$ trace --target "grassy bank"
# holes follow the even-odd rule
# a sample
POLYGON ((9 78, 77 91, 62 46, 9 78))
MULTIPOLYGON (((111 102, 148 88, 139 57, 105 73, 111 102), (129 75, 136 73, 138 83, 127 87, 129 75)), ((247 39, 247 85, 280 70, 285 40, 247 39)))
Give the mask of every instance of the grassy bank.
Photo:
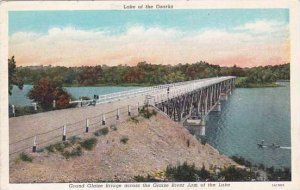
POLYGON ((249 82, 247 79, 247 77, 239 77, 235 79, 237 80, 236 81, 235 86, 238 88, 260 88, 277 87, 281 87, 281 85, 277 84, 275 83, 277 82, 249 82))
POLYGON ((162 172, 152 175, 148 174, 147 176, 135 176, 135 181, 140 182, 160 182, 164 181, 171 182, 186 182, 209 181, 291 181, 291 172, 289 168, 276 169, 273 167, 266 167, 261 164, 259 166, 255 165, 241 157, 233 156, 232 159, 239 164, 246 167, 239 167, 232 165, 222 168, 215 168, 213 167, 207 168, 203 165, 202 167, 198 168, 193 164, 189 164, 186 162, 178 164, 174 166, 170 165, 162 172))

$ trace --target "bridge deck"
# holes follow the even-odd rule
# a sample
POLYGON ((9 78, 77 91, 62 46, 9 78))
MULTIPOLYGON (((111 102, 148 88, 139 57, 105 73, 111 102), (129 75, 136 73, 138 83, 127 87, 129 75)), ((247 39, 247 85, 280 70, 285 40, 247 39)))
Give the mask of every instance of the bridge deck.
MULTIPOLYGON (((9 133, 10 153, 15 152, 16 150, 21 148, 21 145, 17 147, 16 142, 26 139, 27 145, 31 145, 33 140, 32 137, 38 134, 48 132, 57 129, 57 134, 62 134, 62 126, 66 124, 78 123, 78 127, 85 128, 85 121, 88 117, 95 123, 102 121, 102 114, 111 112, 105 116, 107 120, 114 118, 117 114, 117 109, 120 108, 121 116, 122 117, 128 114, 127 106, 130 105, 133 112, 137 112, 138 102, 140 106, 144 104, 146 95, 155 95, 155 101, 161 101, 169 97, 170 98, 185 93, 229 79, 234 77, 216 77, 214 78, 204 79, 198 80, 159 86, 147 88, 143 91, 138 92, 133 90, 129 93, 124 92, 117 94, 119 95, 113 94, 113 98, 106 94, 106 99, 98 101, 96 106, 92 106, 52 111, 30 115, 11 118, 9 120, 9 133), (169 88, 169 94, 168 96, 167 89, 169 88)), ((42 140, 38 139, 37 144, 42 140)), ((68 132, 68 124, 67 126, 67 134, 68 132)))

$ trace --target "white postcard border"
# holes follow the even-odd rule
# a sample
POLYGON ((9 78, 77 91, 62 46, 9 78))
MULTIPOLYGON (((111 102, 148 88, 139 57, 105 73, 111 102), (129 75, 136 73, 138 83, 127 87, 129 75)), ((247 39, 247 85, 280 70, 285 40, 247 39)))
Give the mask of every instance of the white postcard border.
MULTIPOLYGON (((122 5, 160 4, 164 5, 169 4, 173 5, 175 9, 204 9, 215 8, 213 9, 230 8, 286 8, 290 10, 290 24, 291 62, 291 125, 292 159, 292 182, 227 182, 231 187, 221 187, 221 189, 234 189, 238 190, 245 189, 285 189, 296 190, 300 188, 300 116, 299 112, 300 108, 300 35, 300 5, 299 1, 293 0, 286 1, 278 0, 215 0, 205 0, 203 1, 73 1, 55 2, 44 1, 34 2, 36 1, 24 2, 1 2, 0 9, 0 26, 1 36, 0 40, 1 46, 0 58, 2 65, 0 71, 1 80, 0 81, 1 94, 0 98, 1 124, 0 132, 1 138, 0 142, 1 146, 1 171, 0 186, 2 190, 20 189, 25 190, 42 189, 46 190, 61 189, 71 189, 68 183, 59 183, 19 184, 9 184, 9 177, 8 173, 9 167, 8 162, 8 111, 7 107, 8 103, 8 71, 7 63, 8 55, 8 11, 33 10, 107 10, 111 9, 118 10, 124 10, 122 5), (284 184, 284 188, 276 187, 272 187, 272 184, 284 184)), ((151 188, 143 188, 146 189, 193 189, 191 188, 173 188, 153 187, 153 183, 144 183, 151 184, 151 188)), ((207 187, 207 184, 205 188, 198 187, 197 189, 220 189, 220 187, 207 187)), ((90 189, 116 189, 114 188, 87 188, 90 189)), ((117 188, 120 189, 138 189, 136 188, 117 188)), ((218 182, 210 182, 218 185, 218 182)), ((125 183, 117 183, 125 185, 125 183)))

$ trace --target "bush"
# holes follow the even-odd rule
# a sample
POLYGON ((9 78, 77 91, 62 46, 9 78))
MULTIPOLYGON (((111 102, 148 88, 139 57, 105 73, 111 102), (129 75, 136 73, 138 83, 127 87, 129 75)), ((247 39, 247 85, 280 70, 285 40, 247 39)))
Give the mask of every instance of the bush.
POLYGON ((156 179, 148 174, 147 177, 141 176, 142 175, 134 176, 134 180, 137 182, 158 182, 161 180, 156 179))
POLYGON ((53 153, 51 152, 55 152, 55 150, 54 145, 51 145, 45 148, 47 151, 53 153))
POLYGON ((201 138, 201 144, 204 145, 208 142, 207 141, 205 138, 201 138))
POLYGON ((47 147, 46 146, 46 150, 50 151, 48 152, 53 152, 57 151, 61 153, 65 150, 64 149, 70 146, 70 143, 66 142, 62 142, 64 143, 56 143, 58 144, 51 145, 47 147))
POLYGON ((174 167, 173 167, 169 165, 166 170, 166 176, 172 179, 172 180, 182 182, 182 181, 186 182, 191 181, 196 181, 197 179, 196 177, 197 171, 194 164, 192 165, 188 165, 187 162, 185 162, 181 165, 178 165, 174 167))
POLYGON ((112 130, 116 131, 117 129, 116 125, 112 124, 110 127, 112 130))
POLYGON ((232 156, 231 159, 232 159, 237 163, 241 165, 243 165, 247 167, 252 167, 252 166, 251 162, 247 160, 240 156, 232 156))
POLYGON ((135 115, 134 117, 130 117, 129 120, 131 122, 135 123, 135 124, 139 123, 139 121, 137 117, 135 115))
POLYGON ((103 136, 107 135, 109 131, 108 127, 106 127, 101 129, 100 129, 94 132, 94 135, 97 136, 102 136, 103 134, 103 136))
POLYGON ((73 145, 81 140, 81 138, 76 136, 73 136, 68 139, 72 145, 73 145))
POLYGON ((70 146, 76 144, 76 142, 78 142, 79 137, 74 137, 76 136, 72 137, 71 136, 71 141, 70 143, 68 142, 59 143, 46 147, 46 151, 47 150, 52 153, 54 152, 58 152, 67 159, 72 158, 70 157, 81 156, 82 154, 82 148, 79 146, 78 146, 75 148, 70 146), (64 149, 68 148, 71 147, 70 149, 66 150, 64 149))
POLYGON ((139 113, 141 116, 147 119, 149 119, 153 116, 157 115, 157 114, 156 110, 152 109, 153 110, 149 109, 150 108, 145 106, 143 107, 142 108, 139 113))
POLYGON ((186 163, 188 162, 184 162, 181 166, 180 164, 174 167, 173 167, 169 165, 166 170, 166 176, 172 181, 182 181, 186 182, 191 181, 206 181, 211 179, 212 177, 211 173, 207 170, 205 169, 204 164, 200 170, 197 169, 194 164, 190 165, 186 163))
POLYGON ((270 168, 266 168, 267 175, 269 180, 272 181, 291 181, 291 172, 289 168, 276 169, 273 167, 268 167, 270 168))
POLYGON ((120 142, 124 144, 126 144, 129 139, 127 136, 123 136, 122 138, 121 136, 120 142))
POLYGON ((69 147, 71 145, 67 142, 62 142, 64 143, 59 143, 54 145, 55 149, 60 152, 63 152, 65 148, 69 147))
POLYGON ((65 151, 61 154, 67 159, 68 159, 72 157, 81 156, 82 154, 82 149, 79 145, 78 147, 74 149, 73 148, 71 152, 69 151, 65 151))
POLYGON ((91 138, 89 139, 88 139, 80 143, 81 147, 87 150, 91 150, 96 146, 97 140, 96 138, 91 138))
POLYGON ((19 157, 22 161, 27 162, 32 162, 33 159, 25 153, 23 152, 22 152, 19 157))
POLYGON ((250 171, 248 171, 245 169, 241 169, 237 168, 234 166, 229 166, 221 171, 219 175, 219 178, 224 178, 224 181, 251 181, 252 179, 256 179, 255 173, 250 171))

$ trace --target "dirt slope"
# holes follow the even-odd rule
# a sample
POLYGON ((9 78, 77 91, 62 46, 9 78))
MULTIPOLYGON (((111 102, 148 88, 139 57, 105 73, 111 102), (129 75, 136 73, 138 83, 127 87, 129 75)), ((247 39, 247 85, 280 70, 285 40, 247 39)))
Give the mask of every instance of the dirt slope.
POLYGON ((232 164, 236 164, 232 160, 225 156, 220 154, 208 144, 204 145, 200 143, 184 128, 162 115, 159 114, 151 119, 138 118, 139 122, 135 123, 131 121, 121 123, 116 131, 110 129, 109 133, 105 136, 97 137, 98 142, 95 148, 91 151, 84 150, 83 156, 66 159, 58 153, 50 153, 48 152, 31 154, 33 161, 32 163, 20 161, 15 161, 10 164, 10 183, 27 182, 89 182, 112 181, 133 181, 133 177, 137 175, 142 175, 153 174, 157 172, 165 170, 168 164, 176 165, 185 161, 189 163, 195 163, 196 167, 201 167, 203 163, 208 169, 211 165, 221 167, 232 164), (123 136, 127 136, 129 140, 125 145, 119 141, 123 136))

